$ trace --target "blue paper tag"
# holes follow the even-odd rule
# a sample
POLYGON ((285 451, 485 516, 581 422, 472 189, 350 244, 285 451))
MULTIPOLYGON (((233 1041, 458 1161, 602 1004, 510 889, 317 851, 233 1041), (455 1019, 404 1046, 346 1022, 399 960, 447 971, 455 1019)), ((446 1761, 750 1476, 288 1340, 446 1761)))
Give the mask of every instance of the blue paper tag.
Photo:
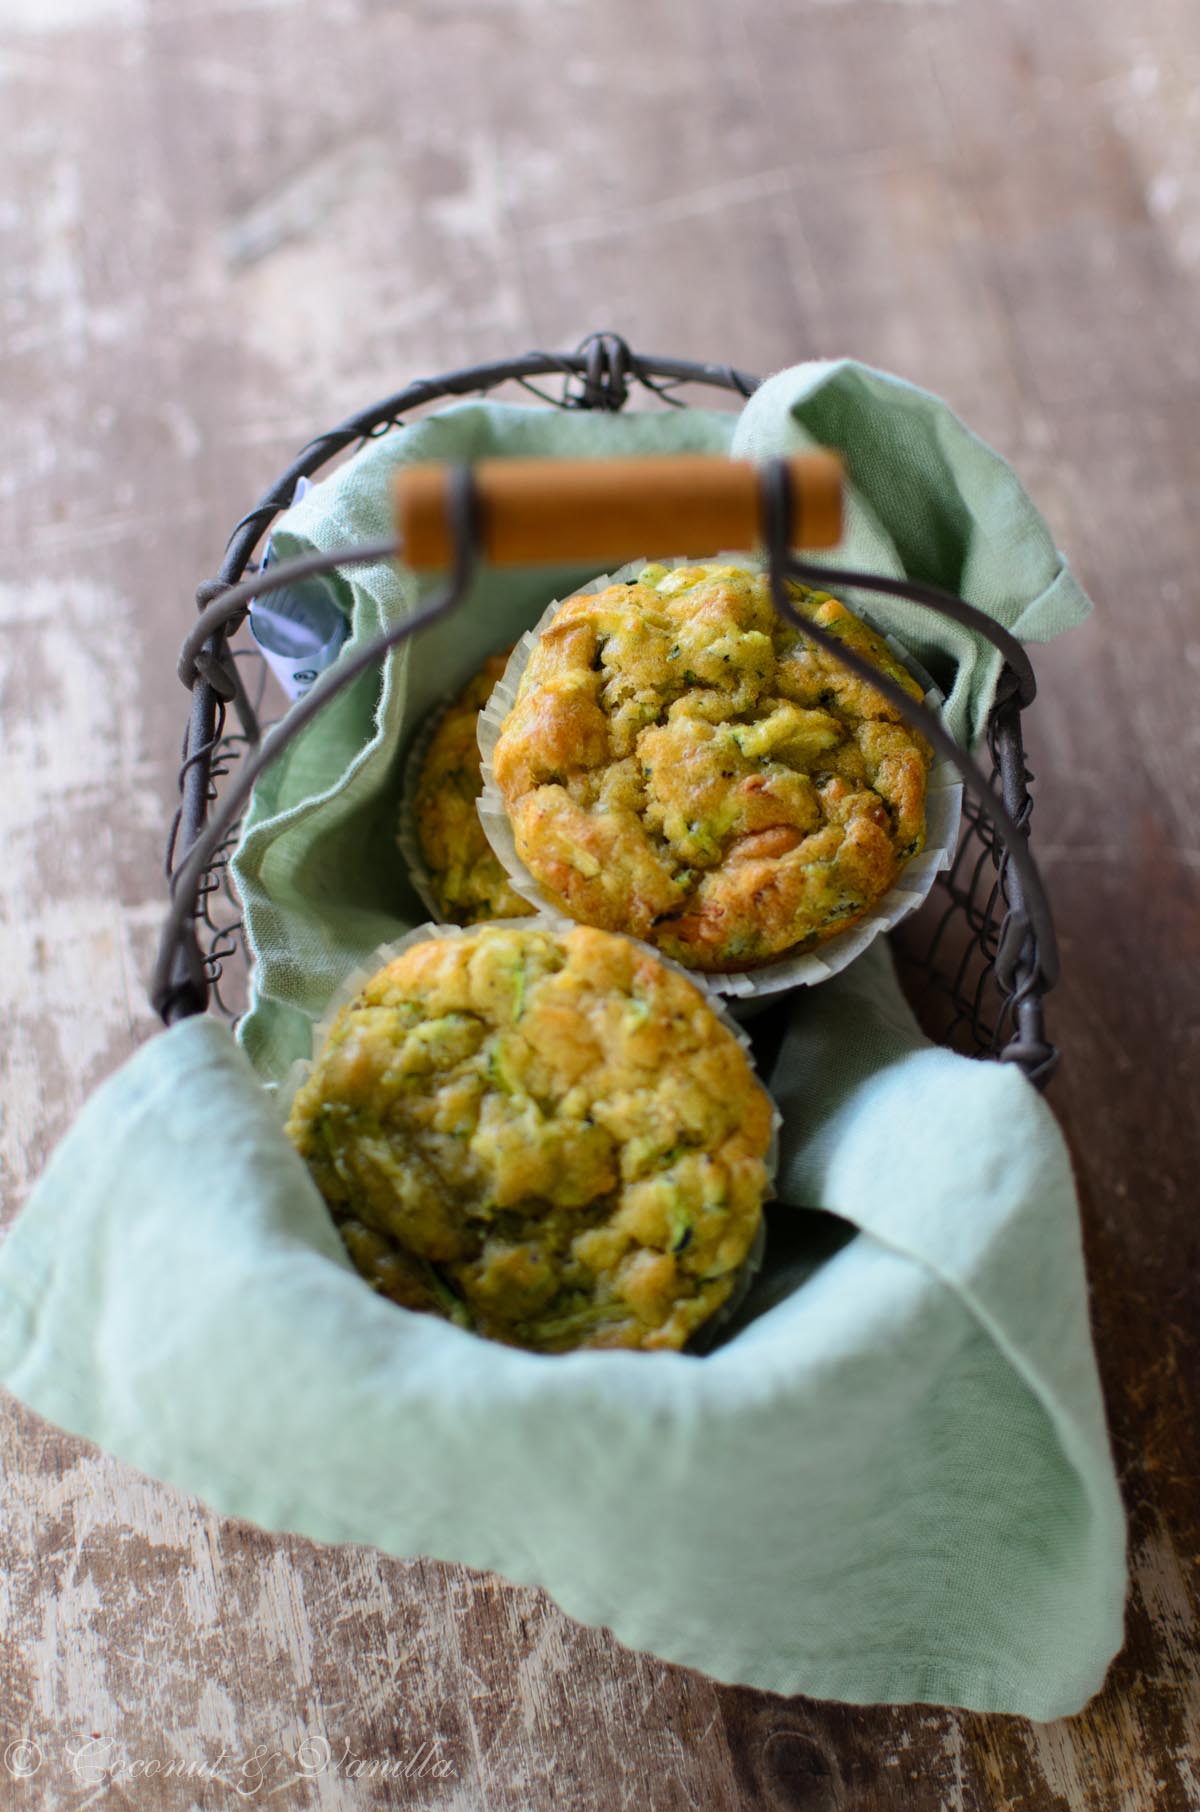
MULTIPOLYGON (((290 700, 304 696, 322 671, 333 663, 348 633, 348 624, 327 583, 321 579, 308 579, 252 601, 249 610, 250 629, 267 662, 290 700)), ((293 495, 293 505, 315 487, 302 476, 293 495)), ((261 567, 266 571, 272 556, 272 543, 269 538, 261 567)))

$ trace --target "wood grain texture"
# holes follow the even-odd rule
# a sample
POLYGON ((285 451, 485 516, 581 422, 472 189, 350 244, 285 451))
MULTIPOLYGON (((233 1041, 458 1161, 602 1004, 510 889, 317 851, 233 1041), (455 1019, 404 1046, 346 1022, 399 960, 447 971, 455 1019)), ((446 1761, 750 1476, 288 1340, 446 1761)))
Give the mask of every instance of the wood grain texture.
POLYGON ((1067 1062, 1052 1095, 1078 1159, 1101 1366, 1131 1523, 1133 1575, 1127 1647, 1104 1692, 1080 1718, 1047 1727, 923 1708, 845 1708, 722 1688, 572 1624, 543 1596, 459 1569, 265 1536, 149 1482, 6 1403, 0 1429, 0 1751, 0 1806, 206 1809, 260 1801, 294 1808, 427 1807, 449 1812, 736 1806, 750 1812, 1194 1812, 1200 1805, 1195 1184, 1200 1023, 1200 638, 1193 577, 1200 568, 1200 17, 1192 0, 749 1, 672 7, 621 0, 0 0, 0 362, 6 457, 0 477, 0 704, 4 766, 0 936, 6 1004, 0 1173, 10 1214, 89 1090, 153 1029, 142 993, 161 903, 160 857, 185 703, 172 671, 193 585, 212 570, 227 528, 309 434, 410 377, 615 326, 638 348, 770 368, 847 351, 940 391, 1017 465, 1100 607, 1091 625, 1040 655, 1042 698, 1027 728, 1040 786, 1036 825, 1062 931, 1065 976, 1051 1018, 1067 1062))

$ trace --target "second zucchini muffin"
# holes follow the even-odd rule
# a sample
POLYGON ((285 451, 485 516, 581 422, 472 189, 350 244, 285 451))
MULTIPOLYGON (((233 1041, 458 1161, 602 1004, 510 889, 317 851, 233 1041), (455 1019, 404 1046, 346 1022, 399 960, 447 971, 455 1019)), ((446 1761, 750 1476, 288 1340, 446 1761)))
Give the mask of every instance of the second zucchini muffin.
MULTIPOLYGON (((719 561, 672 568, 649 565, 635 579, 566 601, 540 634, 494 748, 493 769, 522 860, 551 902, 579 921, 643 938, 687 967, 717 972, 751 968, 822 942, 857 922, 894 884, 904 860, 923 848, 929 746, 885 700, 775 612, 766 575, 719 561)), ((798 608, 920 699, 921 690, 882 639, 828 594, 791 586, 798 608)))

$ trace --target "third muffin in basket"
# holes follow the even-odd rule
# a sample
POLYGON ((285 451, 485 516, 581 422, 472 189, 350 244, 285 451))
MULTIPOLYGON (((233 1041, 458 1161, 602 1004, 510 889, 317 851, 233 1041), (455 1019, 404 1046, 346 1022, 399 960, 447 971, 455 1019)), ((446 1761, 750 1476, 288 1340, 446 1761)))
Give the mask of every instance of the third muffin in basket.
POLYGON ((506 666, 507 651, 490 656, 462 690, 439 715, 430 736, 419 743, 402 811, 402 849, 410 839, 409 855, 422 872, 414 876, 427 903, 442 921, 464 925, 495 919, 528 915, 532 908, 516 894, 484 834, 475 805, 481 792, 480 757, 476 736, 477 717, 506 666))

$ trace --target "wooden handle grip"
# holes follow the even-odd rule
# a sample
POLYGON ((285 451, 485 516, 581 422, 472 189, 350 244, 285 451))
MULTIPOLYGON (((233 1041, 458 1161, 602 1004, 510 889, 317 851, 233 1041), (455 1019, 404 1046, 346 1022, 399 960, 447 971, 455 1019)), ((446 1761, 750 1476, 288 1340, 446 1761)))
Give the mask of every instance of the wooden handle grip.
MULTIPOLYGON (((530 565, 595 560, 619 562, 632 558, 749 550, 761 541, 761 507, 757 467, 748 462, 689 455, 597 460, 511 459, 484 461, 473 467, 481 516, 481 548, 487 562, 497 565, 530 565)), ((405 561, 414 570, 444 569, 452 564, 452 541, 447 509, 449 467, 419 464, 402 471, 395 481, 395 513, 405 561)), ((843 469, 836 455, 819 451, 790 458, 794 502, 795 546, 810 548, 835 546, 841 535, 843 469)))

